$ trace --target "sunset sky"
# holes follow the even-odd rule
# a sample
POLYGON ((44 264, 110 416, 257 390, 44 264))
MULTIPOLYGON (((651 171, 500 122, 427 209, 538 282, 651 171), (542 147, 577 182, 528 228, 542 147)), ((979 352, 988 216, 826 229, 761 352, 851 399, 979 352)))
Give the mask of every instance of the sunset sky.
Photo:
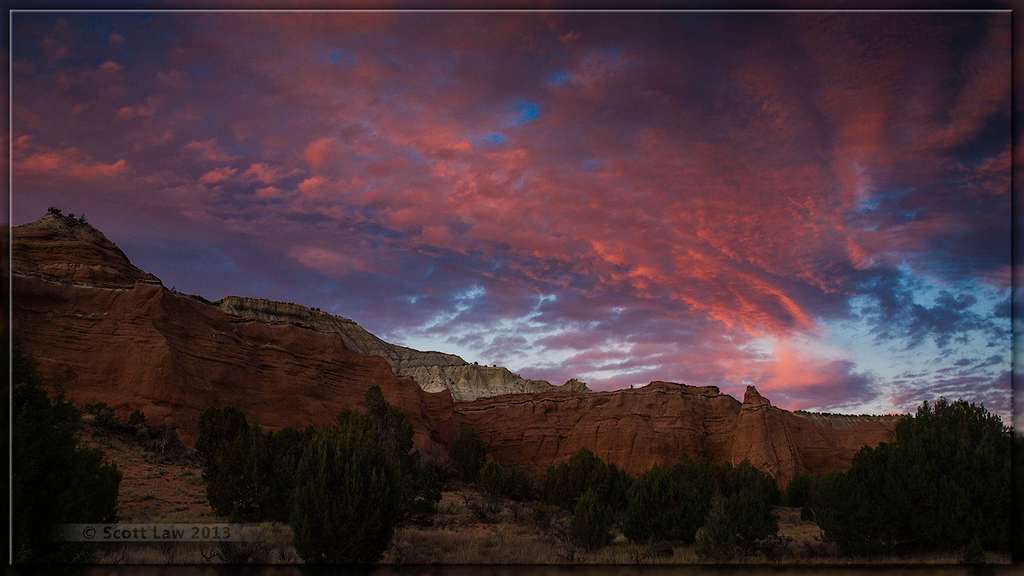
POLYGON ((576 376, 601 391, 662 380, 717 386, 738 396, 751 383, 779 406, 857 413, 904 411, 939 395, 977 400, 1005 416, 1010 412, 1011 48, 1010 14, 477 14, 347 13, 313 14, 17 14, 13 18, 13 222, 36 220, 50 205, 85 215, 137 264, 176 289, 214 299, 233 294, 298 302, 348 317, 390 342, 451 353, 557 383, 576 376))

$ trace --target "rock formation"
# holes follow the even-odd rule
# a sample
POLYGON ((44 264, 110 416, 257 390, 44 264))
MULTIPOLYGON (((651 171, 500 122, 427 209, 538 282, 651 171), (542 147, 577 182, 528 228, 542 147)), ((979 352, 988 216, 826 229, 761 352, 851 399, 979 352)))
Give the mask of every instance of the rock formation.
POLYGON ((61 386, 75 403, 106 402, 125 418, 134 409, 142 410, 148 421, 177 427, 186 444, 195 440, 200 412, 210 406, 237 406, 265 427, 321 425, 332 421, 340 409, 361 407, 364 391, 372 384, 380 385, 386 399, 405 414, 413 427, 416 446, 426 454, 442 458, 462 422, 477 429, 494 458, 538 472, 585 447, 634 474, 684 456, 736 463, 746 459, 786 484, 796 473, 841 470, 861 447, 891 439, 896 420, 888 417, 851 417, 790 412, 774 407, 751 386, 742 403, 716 389, 656 381, 642 388, 594 393, 576 379, 554 388, 545 382, 524 380, 502 368, 469 365, 456 356, 389 345, 349 320, 298 305, 232 297, 215 303, 166 289, 156 277, 135 267, 117 247, 91 226, 57 215, 50 215, 14 229, 13 262, 15 336, 36 361, 47 382, 61 386), (500 395, 453 403, 453 396, 481 396, 477 390, 500 395))
POLYGON ((545 393, 489 398, 453 405, 463 420, 477 430, 497 461, 516 464, 538 472, 584 448, 636 475, 655 465, 672 463, 685 454, 696 459, 704 458, 737 464, 746 459, 785 484, 797 473, 822 473, 846 468, 859 448, 891 439, 896 417, 827 416, 788 412, 774 407, 752 387, 748 387, 743 403, 713 387, 698 387, 666 382, 653 382, 643 388, 575 395, 545 393))
POLYGON ((451 395, 423 392, 411 379, 396 377, 384 359, 351 351, 335 334, 277 323, 243 322, 199 298, 179 294, 165 288, 157 278, 134 267, 124 254, 95 229, 62 216, 49 215, 34 223, 14 228, 15 335, 35 360, 48 382, 62 385, 70 399, 79 404, 104 401, 123 416, 140 408, 149 421, 176 427, 187 444, 194 440, 201 411, 210 406, 237 406, 267 428, 330 423, 341 409, 361 407, 364 391, 372 384, 380 385, 386 399, 407 414, 414 431, 416 445, 427 453, 441 454, 455 431, 451 395))
MULTIPOLYGON (((260 299, 229 296, 216 303, 221 310, 237 317, 267 323, 288 323, 339 335, 348 349, 360 353, 384 358, 396 374, 413 378, 425 391, 434 392, 449 390, 456 401, 467 401, 483 397, 515 393, 536 392, 559 389, 546 381, 526 379, 502 367, 472 364, 455 355, 438 352, 425 352, 386 342, 371 333, 352 320, 301 305, 260 299)), ((580 391, 586 385, 571 379, 574 384, 569 388, 573 391, 580 391)))

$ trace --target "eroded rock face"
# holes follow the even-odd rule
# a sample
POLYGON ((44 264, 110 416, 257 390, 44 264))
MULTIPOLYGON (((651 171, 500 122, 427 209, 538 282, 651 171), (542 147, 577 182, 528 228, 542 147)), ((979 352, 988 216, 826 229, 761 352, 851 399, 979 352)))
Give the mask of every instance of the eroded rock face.
POLYGON ((654 382, 642 388, 609 392, 570 395, 546 393, 489 398, 455 405, 456 412, 478 431, 496 460, 516 464, 538 473, 584 448, 636 475, 654 466, 671 464, 683 456, 737 464, 745 460, 773 475, 785 486, 797 473, 823 473, 847 468, 857 449, 891 439, 896 418, 880 417, 813 416, 793 413, 775 408, 752 387, 747 390, 743 404, 713 387, 696 387, 666 382, 654 382))
POLYGON ((745 459, 774 475, 784 485, 797 473, 821 473, 845 468, 860 447, 892 439, 895 417, 850 417, 789 412, 773 406, 751 386, 742 403, 716 389, 657 381, 638 389, 594 393, 574 379, 557 388, 538 380, 535 391, 525 393, 515 375, 502 368, 468 365, 456 356, 435 352, 421 352, 388 344, 348 320, 299 305, 230 297, 216 303, 167 290, 156 277, 136 268, 119 249, 94 228, 49 215, 40 220, 14 229, 13 263, 15 336, 34 358, 48 383, 61 385, 74 403, 106 402, 124 417, 137 408, 152 422, 177 427, 186 444, 194 441, 201 411, 210 406, 237 406, 265 427, 323 425, 333 421, 340 409, 361 408, 364 391, 372 384, 380 385, 386 399, 404 413, 413 427, 416 445, 425 455, 443 458, 462 421, 476 429, 498 462, 521 465, 538 474, 584 447, 635 475, 684 456, 737 463, 745 459), (471 395, 479 389, 503 395, 453 403, 452 394, 471 395), (420 384, 401 373, 420 373, 420 384), (423 391, 423 382, 439 392, 423 391))
MULTIPOLYGON (((456 355, 430 351, 426 352, 388 343, 370 333, 352 320, 296 304, 231 296, 223 299, 217 303, 221 310, 237 317, 268 323, 289 323, 340 336, 348 349, 364 354, 383 357, 397 375, 412 377, 425 391, 436 392, 449 390, 456 401, 466 401, 484 397, 515 393, 536 392, 558 389, 546 381, 527 379, 502 367, 471 364, 456 355)), ((579 381, 572 381, 574 391, 581 390, 579 381)))
POLYGON ((521 465, 535 472, 541 472, 554 463, 566 459, 581 448, 588 448, 604 460, 614 463, 631 473, 640 473, 654 465, 674 462, 684 454, 721 460, 729 457, 732 429, 739 410, 739 403, 730 396, 721 394, 713 387, 703 388, 663 382, 654 382, 642 388, 584 394, 544 393, 496 397, 456 404, 456 410, 469 425, 476 429, 494 457, 499 461, 521 465))
POLYGON ((89 286, 112 288, 125 288, 141 284, 160 285, 159 279, 135 267, 121 250, 98 230, 89 225, 66 216, 48 214, 31 224, 15 228, 16 238, 12 246, 12 258, 17 274, 22 277, 36 277, 89 286))
POLYGON ((169 291, 154 276, 140 272, 99 233, 46 220, 15 228, 14 247, 15 335, 36 361, 47 382, 62 385, 74 403, 105 402, 123 416, 139 408, 149 421, 176 427, 186 444, 194 441, 201 410, 213 406, 237 406, 266 428, 331 423, 341 409, 361 407, 365 389, 374 384, 380 385, 386 399, 404 412, 413 427, 416 445, 427 454, 442 454, 455 429, 450 395, 425 393, 411 379, 396 377, 384 359, 354 352, 337 335, 280 323, 242 322, 203 300, 169 291))

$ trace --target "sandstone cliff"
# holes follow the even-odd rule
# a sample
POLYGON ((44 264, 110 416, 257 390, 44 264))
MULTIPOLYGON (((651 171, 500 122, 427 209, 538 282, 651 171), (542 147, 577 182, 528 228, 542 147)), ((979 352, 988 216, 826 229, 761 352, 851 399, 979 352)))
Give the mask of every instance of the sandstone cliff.
POLYGON ((396 377, 384 359, 351 351, 336 335, 282 324, 240 321, 200 299, 167 290, 157 278, 134 267, 119 249, 92 228, 55 215, 15 229, 13 266, 15 335, 36 361, 47 381, 62 385, 70 399, 79 404, 100 401, 108 403, 124 417, 134 409, 142 410, 147 420, 176 427, 187 444, 194 440, 201 411, 208 406, 238 406, 267 428, 330 423, 341 409, 361 407, 364 391, 372 384, 380 385, 387 400, 400 408, 411 421, 417 446, 427 453, 442 454, 455 429, 450 395, 423 392, 411 379, 396 377))
POLYGON ((798 473, 821 473, 844 469, 863 445, 873 445, 891 438, 897 419, 889 417, 852 417, 797 414, 775 408, 753 388, 748 388, 743 404, 713 387, 698 387, 666 382, 653 382, 645 387, 621 391, 571 395, 543 393, 482 399, 472 402, 455 404, 455 411, 480 434, 498 461, 517 464, 538 472, 584 448, 636 475, 655 465, 671 464, 683 455, 737 464, 747 459, 755 466, 772 474, 784 485, 798 473))
POLYGON ((775 407, 751 387, 740 402, 716 389, 657 381, 638 389, 593 393, 575 379, 560 387, 538 386, 540 392, 526 393, 508 370, 466 364, 456 356, 434 352, 421 352, 387 344, 349 320, 298 305, 229 297, 217 303, 167 290, 156 277, 135 267, 119 249, 95 229, 54 215, 14 228, 13 262, 15 336, 35 359, 48 382, 61 385, 74 403, 107 402, 124 417, 135 408, 143 411, 148 421, 176 426, 187 444, 194 440, 200 412, 208 406, 238 406, 267 428, 330 423, 340 409, 360 407, 367 386, 379 384, 387 400, 404 412, 413 427, 417 447, 426 454, 442 458, 462 422, 477 429, 495 459, 539 472, 585 447, 634 474, 655 465, 671 463, 683 455, 735 463, 747 459, 785 484, 798 472, 820 473, 845 468, 859 448, 891 439, 896 419, 887 417, 850 417, 789 412, 775 407), (455 403, 452 398, 463 386, 487 385, 490 392, 518 392, 455 403), (420 384, 402 373, 420 373, 420 384))
MULTIPOLYGON (((360 353, 384 358, 396 374, 413 378, 425 391, 436 392, 449 390, 456 401, 468 401, 483 397, 517 393, 536 392, 561 389, 545 381, 526 379, 502 367, 471 364, 456 355, 430 351, 426 352, 388 343, 369 332, 352 320, 298 304, 277 302, 261 299, 230 296, 216 302, 221 310, 239 318, 267 323, 288 323, 340 336, 348 349, 360 353)), ((566 390, 577 392, 586 390, 585 384, 574 379, 569 381, 566 390)))

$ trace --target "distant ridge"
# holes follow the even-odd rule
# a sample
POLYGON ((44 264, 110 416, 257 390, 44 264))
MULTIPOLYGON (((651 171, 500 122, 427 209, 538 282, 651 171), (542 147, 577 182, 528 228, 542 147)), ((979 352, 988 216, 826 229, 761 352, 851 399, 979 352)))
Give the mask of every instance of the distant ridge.
MULTIPOLYGON (((398 375, 412 377, 425 391, 436 392, 449 389, 455 401, 470 401, 479 398, 507 394, 538 392, 563 389, 543 380, 525 379, 503 367, 472 364, 456 355, 431 351, 425 352, 385 342, 350 319, 298 304, 277 302, 263 299, 229 296, 215 303, 221 310, 239 318, 264 322, 284 322, 339 335, 351 351, 383 357, 398 375)), ((574 392, 590 391, 583 382, 573 379, 564 384, 566 390, 574 392)))

